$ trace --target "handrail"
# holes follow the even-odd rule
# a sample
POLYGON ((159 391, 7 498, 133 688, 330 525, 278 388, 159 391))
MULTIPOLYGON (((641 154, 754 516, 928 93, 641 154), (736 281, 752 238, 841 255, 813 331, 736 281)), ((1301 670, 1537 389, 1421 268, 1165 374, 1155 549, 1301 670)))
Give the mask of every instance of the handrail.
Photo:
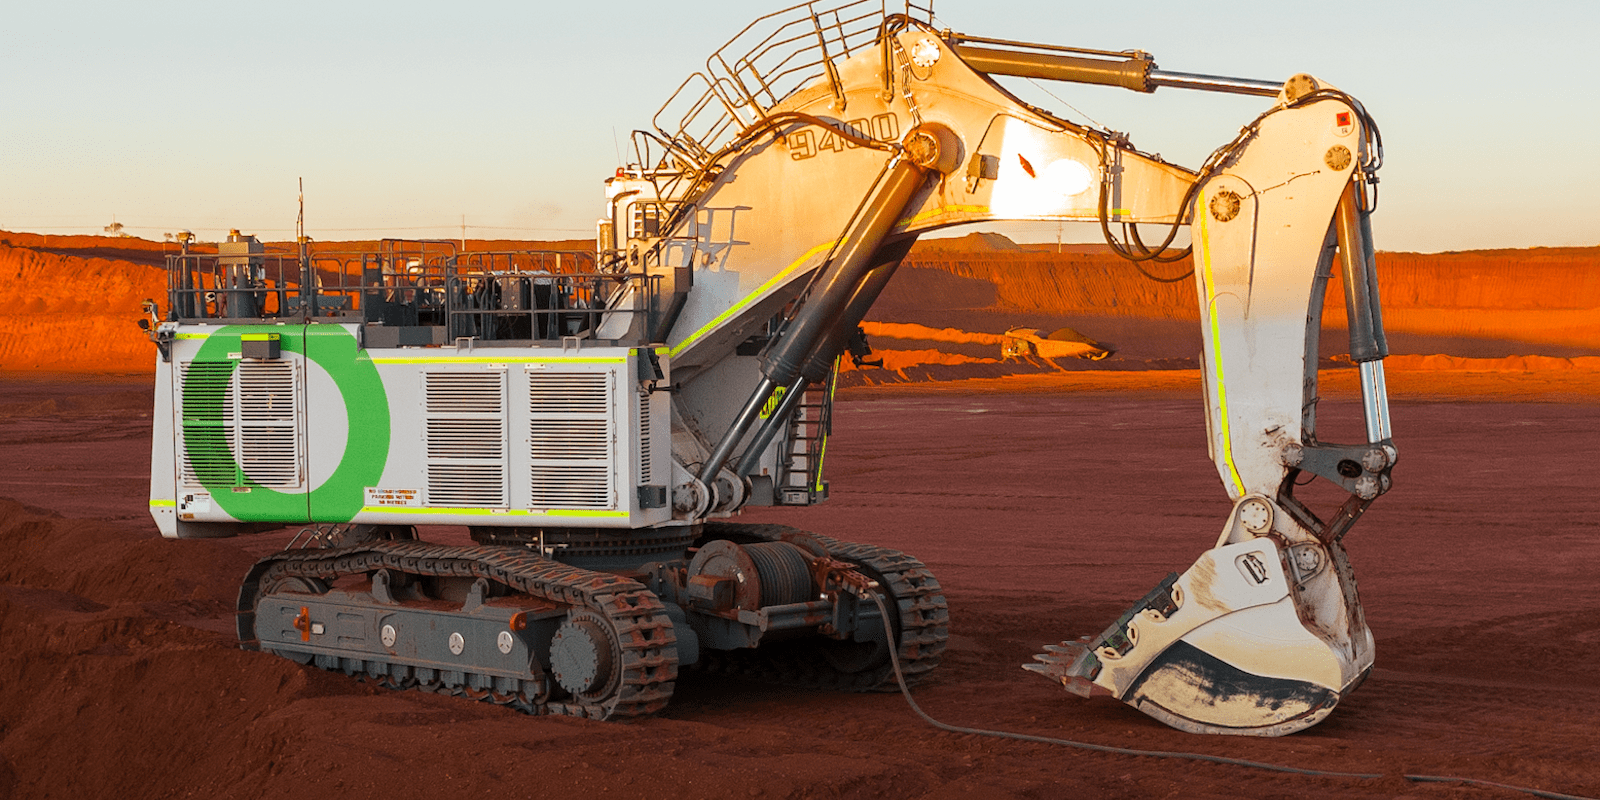
MULTIPOLYGON (((377 252, 311 252, 303 259, 292 253, 211 254, 185 253, 167 256, 169 320, 194 323, 349 322, 371 325, 445 328, 451 341, 458 335, 505 340, 542 339, 584 331, 597 336, 604 319, 616 314, 647 321, 658 311, 660 277, 641 271, 628 273, 617 258, 602 263, 596 252, 560 250, 457 251, 449 242, 385 240, 377 252)), ((639 337, 649 325, 629 323, 606 330, 632 330, 639 337)))
MULTIPOLYGON (((704 169, 704 159, 720 151, 743 129, 768 114, 772 108, 794 92, 820 78, 830 78, 837 94, 836 62, 875 42, 892 5, 905 15, 932 23, 932 3, 922 6, 909 1, 891 4, 890 0, 811 0, 755 19, 707 59, 705 71, 690 75, 651 120, 657 133, 678 152, 697 156, 688 167, 704 169), (699 95, 685 96, 692 83, 703 87, 699 95), (700 118, 707 112, 715 115, 707 121, 700 118)), ((640 160, 639 169, 660 169, 663 164, 640 160)))

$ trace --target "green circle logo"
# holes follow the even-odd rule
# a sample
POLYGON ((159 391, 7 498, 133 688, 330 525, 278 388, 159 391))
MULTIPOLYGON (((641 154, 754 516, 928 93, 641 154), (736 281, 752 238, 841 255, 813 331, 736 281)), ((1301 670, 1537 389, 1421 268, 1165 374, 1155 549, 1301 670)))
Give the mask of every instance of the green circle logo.
MULTIPOLYGON (((386 394, 379 374, 350 331, 338 325, 311 324, 303 326, 226 326, 209 335, 197 353, 192 365, 208 364, 231 378, 240 361, 229 356, 240 352, 244 333, 278 333, 281 352, 298 353, 324 370, 337 387, 346 418, 347 437, 344 452, 335 470, 322 485, 309 492, 284 492, 262 486, 245 475, 231 450, 199 444, 206 440, 190 436, 190 422, 211 417, 220 429, 223 407, 221 402, 197 404, 192 413, 188 385, 184 388, 185 449, 192 462, 224 460, 224 469, 196 470, 202 485, 212 492, 213 501, 234 518, 247 521, 318 522, 348 522, 363 508, 366 487, 377 485, 386 465, 390 441, 390 417, 386 394), (237 484, 220 479, 220 475, 238 475, 237 484), (234 491, 237 487, 249 487, 249 492, 234 491)), ((297 420, 297 440, 302 442, 314 434, 309 424, 319 410, 316 397, 304 400, 305 416, 297 420)))

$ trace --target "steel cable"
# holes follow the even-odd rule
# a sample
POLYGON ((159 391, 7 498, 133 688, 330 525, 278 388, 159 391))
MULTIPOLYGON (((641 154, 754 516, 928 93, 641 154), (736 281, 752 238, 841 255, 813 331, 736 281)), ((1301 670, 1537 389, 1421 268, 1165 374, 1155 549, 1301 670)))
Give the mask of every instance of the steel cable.
MULTIPOLYGON (((1301 768, 1206 754, 1172 751, 1157 751, 1118 747, 1036 735, 956 726, 933 719, 915 702, 903 677, 896 648, 891 645, 887 648, 900 692, 914 712, 931 726, 948 732, 1054 745, 1114 754, 1187 760, 1245 767, 1276 772, 1311 776, 1362 779, 1377 779, 1385 776, 1379 773, 1357 773, 1301 768)), ((1404 779, 1418 783, 1458 783, 1516 791, 1551 800, 1598 800, 1590 797, 1554 792, 1483 780, 1457 777, 1403 774, 1404 779)), ((893 642, 894 635, 888 611, 881 592, 869 592, 883 620, 888 641, 893 642)))

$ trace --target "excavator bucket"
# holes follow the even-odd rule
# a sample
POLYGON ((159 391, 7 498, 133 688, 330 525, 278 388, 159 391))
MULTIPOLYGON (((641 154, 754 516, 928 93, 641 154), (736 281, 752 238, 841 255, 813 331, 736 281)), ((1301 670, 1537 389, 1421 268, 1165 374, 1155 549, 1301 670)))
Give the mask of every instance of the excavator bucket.
MULTIPOLYGON (((1209 549, 1186 573, 1170 575, 1099 635, 1050 646, 1023 668, 1045 675, 1081 697, 1112 695, 1172 727, 1195 733, 1278 736, 1308 728, 1327 716, 1346 693, 1356 688, 1370 668, 1372 640, 1363 623, 1356 625, 1355 638, 1334 636, 1303 618, 1311 609, 1298 597, 1312 587, 1354 591, 1341 547, 1282 549, 1273 538, 1262 537, 1209 549), (1333 557, 1317 564, 1324 552, 1333 557)), ((1359 608, 1352 605, 1342 609, 1359 620, 1359 608)))

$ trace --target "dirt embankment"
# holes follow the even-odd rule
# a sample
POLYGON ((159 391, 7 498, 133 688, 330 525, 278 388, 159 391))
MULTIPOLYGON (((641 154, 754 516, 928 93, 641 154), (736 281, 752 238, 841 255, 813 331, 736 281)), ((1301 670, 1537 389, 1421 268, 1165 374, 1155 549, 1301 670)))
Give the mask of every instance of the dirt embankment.
MULTIPOLYGON (((1432 254, 1378 253, 1377 262, 1386 326, 1393 333, 1493 339, 1600 350, 1600 247, 1590 248, 1541 248, 1432 254)), ((1198 305, 1192 280, 1161 283, 1142 276, 1133 265, 1109 253, 1053 252, 998 249, 914 251, 880 303, 880 313, 891 314, 957 308, 1068 316, 1129 317, 1153 320, 1198 320, 1198 305)), ((1324 305, 1325 324, 1336 329, 1345 325, 1341 270, 1336 264, 1324 305)), ((1155 274, 1172 278, 1191 271, 1190 260, 1150 268, 1155 274)))
MULTIPOLYGON (((875 342, 896 380, 953 380, 975 369, 984 375, 1084 369, 1125 370, 1192 368, 1199 348, 1198 311, 1192 279, 1163 284, 1141 275, 1134 266, 1097 247, 1076 245, 1059 251, 1015 244, 996 234, 974 234, 965 238, 919 243, 868 318, 880 327, 875 342), (998 362, 998 348, 990 339, 1017 324, 1048 330, 1071 325, 1095 340, 1117 345, 1117 356, 1091 365, 1071 359, 998 362), (926 339, 890 337, 880 326, 902 322, 955 331, 951 335, 926 339)), ((1396 355, 1481 359, 1544 355, 1569 362, 1449 362, 1450 368, 1510 370, 1581 367, 1581 357, 1600 355, 1600 247, 1485 251, 1437 254, 1379 253, 1378 267, 1391 346, 1396 355)), ((165 301, 164 258, 175 245, 125 238, 0 233, 0 370, 87 372, 149 372, 154 349, 135 326, 142 299, 165 301)), ((472 250, 586 249, 587 241, 531 242, 472 240, 466 244, 472 250)), ((1345 314, 1336 271, 1324 310, 1326 328, 1342 328, 1345 314)), ((1323 336, 1322 357, 1334 357, 1345 349, 1340 335, 1323 336)), ((375 249, 378 241, 320 244, 340 250, 375 249)), ((1186 261, 1160 266, 1160 274, 1180 276, 1190 268, 1186 261)), ((1412 360, 1416 369, 1438 369, 1447 362, 1412 360)))
POLYGON ((160 266, 165 259, 158 243, 97 237, 52 237, 0 233, 0 369, 97 372, 150 371, 155 348, 135 326, 144 299, 165 300, 166 274, 160 266))
MULTIPOLYGON (((163 309, 167 304, 166 257, 179 251, 176 244, 121 237, 43 235, 0 231, 0 371, 36 371, 93 373, 152 372, 155 348, 136 326, 144 299, 156 300, 163 309)), ((524 249, 592 250, 593 242, 578 240, 534 243, 504 240, 468 240, 470 249, 496 251, 524 249)), ((379 241, 338 242, 319 246, 335 250, 377 251, 379 241)), ((269 252, 294 252, 292 243, 268 243, 269 252)), ((197 244, 193 252, 216 252, 215 244, 197 244)))
MULTIPOLYGON (((1198 305, 1192 278, 1164 284, 1141 275, 1136 267, 1099 247, 1073 244, 1059 253, 1044 245, 1018 246, 995 234, 974 234, 962 239, 919 243, 869 315, 865 330, 885 368, 845 372, 843 386, 974 379, 1092 369, 1101 371, 1197 369, 1201 346, 1198 305), (1111 344, 1117 353, 1104 361, 1001 359, 993 335, 1018 325, 1048 330, 1067 325, 1094 340, 1111 344)), ((1600 248, 1538 248, 1441 254, 1379 253, 1378 264, 1391 356, 1387 363, 1390 371, 1518 374, 1591 373, 1600 368, 1600 248)), ((1336 265, 1324 306, 1320 353, 1325 369, 1347 368, 1342 276, 1336 265)), ((1185 276, 1191 264, 1186 260, 1150 270, 1164 277, 1185 276)))

